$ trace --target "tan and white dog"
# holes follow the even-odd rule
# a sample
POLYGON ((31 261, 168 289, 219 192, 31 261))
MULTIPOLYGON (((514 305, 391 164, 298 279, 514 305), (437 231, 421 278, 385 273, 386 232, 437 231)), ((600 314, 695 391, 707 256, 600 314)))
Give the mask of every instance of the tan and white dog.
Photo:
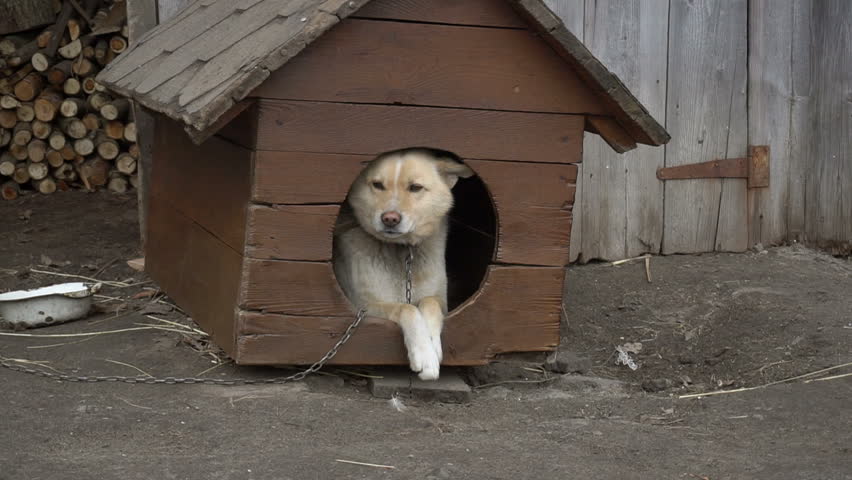
POLYGON ((411 368, 424 380, 438 379, 442 357, 441 333, 447 309, 447 283, 445 252, 448 227, 448 213, 454 204, 451 189, 460 177, 466 178, 475 174, 470 168, 454 159, 441 157, 427 149, 414 148, 394 151, 379 156, 368 165, 354 182, 339 217, 334 234, 334 271, 341 286, 354 307, 367 309, 368 315, 396 322, 401 327, 411 368), (415 249, 412 271, 412 304, 407 304, 405 298, 406 269, 405 264, 410 245, 415 249))

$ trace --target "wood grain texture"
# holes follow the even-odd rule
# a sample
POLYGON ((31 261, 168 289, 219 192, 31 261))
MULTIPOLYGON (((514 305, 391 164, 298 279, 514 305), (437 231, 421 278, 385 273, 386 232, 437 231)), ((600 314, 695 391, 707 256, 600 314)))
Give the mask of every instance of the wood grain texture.
POLYGON ((326 261, 331 260, 333 231, 340 207, 336 205, 282 205, 270 206, 252 205, 248 211, 248 230, 246 240, 246 256, 263 259, 280 259, 326 261))
POLYGON ((452 0, 373 0, 353 14, 352 17, 359 18, 385 19, 402 20, 416 22, 436 23, 513 28, 526 28, 526 25, 509 6, 508 2, 500 0, 468 0, 462 1, 452 0))
MULTIPOLYGON (((594 259, 614 260, 638 255, 647 252, 659 252, 663 228, 663 187, 654 174, 656 168, 663 165, 664 149, 642 146, 638 149, 619 155, 603 139, 587 134, 584 143, 584 162, 578 182, 578 197, 572 234, 571 259, 585 262, 594 259)), ((582 7, 574 2, 560 2, 563 12, 570 3, 578 13, 585 13, 585 26, 580 37, 593 53, 634 92, 655 118, 664 121, 666 100, 666 59, 668 2, 630 2, 588 0, 582 7)))
POLYGON ((607 143, 614 152, 620 154, 634 149, 638 146, 633 139, 618 123, 614 118, 601 116, 588 116, 586 130, 598 135, 607 143))
MULTIPOLYGON (((245 146, 261 150, 362 154, 375 155, 382 152, 413 146, 427 146, 451 151, 464 158, 476 158, 554 163, 576 163, 580 161, 584 116, 417 107, 366 105, 260 99, 258 103, 259 111, 255 144, 245 146)), ((219 134, 236 141, 250 136, 239 130, 239 125, 235 123, 225 127, 219 134)))
MULTIPOLYGON (((469 164, 484 182, 490 193, 498 214, 499 233, 496 260, 501 263, 558 266, 567 264, 577 169, 575 165, 543 164, 516 162, 469 160, 469 164)), ((333 203, 342 202, 352 182, 370 156, 295 154, 279 152, 259 152, 255 166, 256 190, 255 199, 271 203, 333 203)), ((336 205, 301 206, 252 207, 250 216, 249 245, 250 256, 257 258, 279 258, 309 260, 330 260, 331 234, 337 211, 336 205)))
MULTIPOLYGON (((444 365, 474 365, 486 363, 497 354, 506 352, 552 350, 558 344, 561 295, 564 272, 562 268, 492 266, 483 287, 474 299, 452 312, 446 322, 442 337, 444 346, 444 365)), ((239 364, 308 364, 314 362, 334 344, 351 321, 352 314, 347 309, 336 316, 312 317, 241 311, 237 357, 239 364)), ((330 363, 335 364, 408 364, 398 325, 384 320, 368 318, 359 330, 330 363)), ((336 288, 336 283, 326 288, 336 288)))
POLYGON ((575 165, 532 164, 524 163, 471 160, 467 162, 483 180, 490 192, 497 211, 499 231, 496 258, 497 262, 513 264, 561 266, 568 264, 572 207, 574 199, 577 170, 575 165))
POLYGON ((596 96, 549 46, 534 34, 525 30, 478 28, 347 19, 319 39, 253 91, 252 96, 279 99, 442 106, 515 111, 606 114, 606 110, 596 96))
POLYGON ((248 150, 218 138, 212 138, 200 146, 196 146, 175 122, 159 115, 156 126, 151 183, 152 194, 164 197, 177 209, 212 233, 237 252, 242 253, 245 241, 246 209, 250 194, 252 152, 248 150))
POLYGON ((209 232, 183 214, 163 197, 151 195, 149 205, 148 230, 145 257, 145 269, 153 280, 212 337, 213 341, 230 355, 235 355, 234 334, 236 322, 235 316, 242 260, 241 256, 209 232))
MULTIPOLYGON (((747 3, 743 1, 714 0, 697 3, 677 0, 671 2, 669 29, 669 45, 678 45, 669 52, 669 77, 679 79, 668 87, 666 121, 673 136, 666 150, 666 166, 745 156, 747 144, 747 128, 746 99, 747 3)), ((725 251, 744 251, 748 243, 746 181, 738 179, 706 180, 669 181, 665 185, 665 225, 663 253, 692 253, 716 250, 725 251)))
POLYGON ((280 204, 342 203, 353 181, 367 162, 373 159, 373 155, 355 155, 291 152, 257 151, 255 157, 252 200, 256 202, 280 204))
POLYGON ((349 315, 350 306, 336 280, 330 262, 318 262, 259 260, 247 258, 244 263, 242 279, 240 307, 247 310, 260 310, 266 312, 313 316, 334 316, 349 315))
POLYGON ((852 3, 839 0, 812 2, 810 49, 811 47, 810 116, 811 134, 806 139, 805 158, 810 159, 804 173, 806 178, 804 188, 805 222, 806 242, 840 255, 849 255, 852 251, 852 160, 852 71, 848 46, 852 44, 852 3))

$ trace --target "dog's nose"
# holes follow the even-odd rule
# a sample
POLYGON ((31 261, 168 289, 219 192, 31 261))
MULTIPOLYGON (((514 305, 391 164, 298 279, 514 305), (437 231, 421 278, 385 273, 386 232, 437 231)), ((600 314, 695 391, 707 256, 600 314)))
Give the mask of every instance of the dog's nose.
POLYGON ((394 227, 400 223, 401 219, 401 214, 395 211, 390 211, 382 213, 381 220, 384 225, 388 227, 394 227))

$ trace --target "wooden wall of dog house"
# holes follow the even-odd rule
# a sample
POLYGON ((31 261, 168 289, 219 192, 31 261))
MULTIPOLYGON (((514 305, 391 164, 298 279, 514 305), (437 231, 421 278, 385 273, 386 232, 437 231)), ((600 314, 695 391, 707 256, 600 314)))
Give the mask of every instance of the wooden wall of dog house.
MULTIPOLYGON (((491 266, 484 286, 476 297, 452 313, 446 322, 443 335, 445 365, 473 365, 486 363, 497 354, 506 352, 551 350, 558 344, 562 288, 564 273, 563 268, 545 267, 513 267, 491 266)), ((264 302, 256 295, 251 296, 251 305, 270 307, 266 313, 242 311, 239 316, 239 336, 237 342, 237 357, 240 364, 309 364, 330 348, 351 321, 352 313, 348 306, 340 304, 340 294, 329 265, 313 263, 313 269, 326 268, 325 272, 309 275, 313 283, 309 286, 296 282, 287 287, 294 288, 293 297, 310 297, 316 292, 324 292, 329 296, 314 305, 339 305, 334 309, 301 308, 297 305, 282 305, 276 301, 264 302), (284 314, 272 313, 282 310, 292 312, 284 314)), ((388 321, 368 318, 358 331, 330 363, 335 364, 408 364, 398 326, 388 321)), ((298 262, 273 262, 279 264, 294 264, 298 262)))
POLYGON ((431 146, 451 151, 464 158, 472 158, 553 163, 579 163, 581 159, 584 117, 580 115, 560 115, 535 113, 442 108, 390 106, 259 99, 256 107, 250 108, 221 130, 219 134, 250 149, 260 150, 360 154, 375 155, 382 152, 410 146, 431 146))
POLYGON ((234 354, 235 334, 235 311, 240 283, 246 214, 245 209, 250 193, 251 151, 214 137, 199 147, 194 145, 172 121, 157 117, 152 171, 155 182, 150 183, 148 229, 146 251, 146 270, 157 283, 212 336, 215 342, 230 354, 234 354))
MULTIPOLYGON (((331 259, 332 233, 338 210, 337 204, 342 202, 353 180, 370 156, 291 153, 259 151, 255 157, 253 201, 271 205, 253 205, 249 209, 246 255, 252 258, 327 261, 331 259)), ((489 189, 497 209, 499 229, 497 250, 495 259, 498 263, 560 266, 568 263, 569 241, 577 166, 571 165, 474 160, 467 160, 468 164, 474 169, 489 189)))
POLYGON ((526 30, 485 28, 347 19, 324 35, 284 67, 272 73, 268 79, 250 95, 255 97, 291 100, 457 107, 481 109, 538 112, 607 114, 603 105, 566 62, 535 34, 526 30))

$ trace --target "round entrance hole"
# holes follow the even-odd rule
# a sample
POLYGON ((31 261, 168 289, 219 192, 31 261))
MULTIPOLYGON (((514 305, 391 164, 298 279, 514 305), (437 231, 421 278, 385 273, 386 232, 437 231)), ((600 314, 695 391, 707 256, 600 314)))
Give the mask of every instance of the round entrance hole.
MULTIPOLYGON (((487 187, 474 170, 474 175, 467 178, 459 178, 451 190, 454 205, 449 212, 448 232, 445 255, 447 279, 447 301, 450 312, 468 300, 481 288, 494 255, 497 238, 497 222, 496 209, 487 187)), ((424 150, 436 157, 449 159, 455 162, 464 163, 459 156, 449 151, 433 148, 417 147, 417 150, 424 150)), ((340 213, 353 221, 350 204, 351 190, 340 213)), ((410 149, 402 149, 379 154, 376 158, 405 151, 410 149)), ((335 235, 334 260, 340 250, 337 245, 338 239, 335 235)), ((355 181, 368 181, 359 176, 355 181)), ((370 164, 366 163, 364 169, 368 168, 370 164)), ((346 288, 340 285, 345 293, 346 288)))

